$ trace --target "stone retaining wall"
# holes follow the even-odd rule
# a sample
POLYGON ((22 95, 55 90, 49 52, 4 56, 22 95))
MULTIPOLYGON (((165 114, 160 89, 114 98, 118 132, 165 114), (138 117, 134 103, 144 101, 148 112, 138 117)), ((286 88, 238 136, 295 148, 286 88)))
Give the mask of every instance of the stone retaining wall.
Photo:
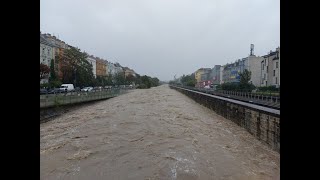
POLYGON ((197 102, 214 111, 218 114, 232 121, 238 125, 244 128, 251 134, 261 141, 266 144, 274 150, 280 153, 280 115, 256 109, 235 103, 231 103, 227 101, 212 97, 193 92, 188 91, 170 86, 172 88, 186 95, 191 98, 197 102))

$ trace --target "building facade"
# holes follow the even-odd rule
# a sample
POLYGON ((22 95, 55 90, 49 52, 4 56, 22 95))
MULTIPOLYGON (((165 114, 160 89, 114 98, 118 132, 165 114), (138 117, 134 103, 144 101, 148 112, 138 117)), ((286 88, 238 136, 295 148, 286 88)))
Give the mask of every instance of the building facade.
POLYGON ((258 87, 260 86, 260 76, 261 62, 263 58, 258 56, 253 55, 249 55, 249 56, 245 58, 239 59, 233 63, 225 65, 223 68, 222 74, 223 78, 223 83, 239 83, 240 81, 240 73, 242 73, 245 69, 251 72, 251 76, 250 83, 258 87))
POLYGON ((262 59, 261 63, 260 80, 261 86, 274 86, 279 87, 280 85, 280 47, 276 48, 276 51, 269 51, 271 52, 264 56, 263 57, 263 61, 262 59))
POLYGON ((212 84, 216 85, 220 84, 220 71, 221 65, 215 65, 213 69, 212 67, 211 74, 210 72, 209 78, 212 82, 212 84))
POLYGON ((107 64, 108 75, 114 76, 115 74, 115 65, 113 63, 109 62, 107 64))
POLYGON ((115 68, 115 74, 124 73, 123 68, 119 63, 116 63, 114 64, 115 68))
POLYGON ((261 86, 260 79, 261 62, 263 59, 263 57, 255 56, 256 55, 251 55, 245 60, 247 61, 246 64, 245 69, 249 70, 251 73, 251 78, 250 82, 257 87, 259 87, 261 86))
POLYGON ((40 36, 40 63, 44 64, 50 67, 51 61, 55 59, 54 52, 54 45, 52 44, 48 41, 41 35, 40 36))
POLYGON ((210 74, 211 69, 209 68, 202 68, 198 69, 195 73, 195 78, 197 83, 202 81, 207 80, 208 76, 209 72, 210 74))
MULTIPOLYGON (((46 64, 49 68, 51 64, 51 60, 53 60, 53 62, 55 58, 54 53, 54 45, 45 39, 41 33, 40 34, 40 64, 46 64)), ((50 74, 49 74, 48 78, 42 79, 40 82, 40 84, 44 83, 48 83, 50 74)))
POLYGON ((63 41, 50 34, 46 33, 48 34, 43 34, 43 37, 52 44, 53 44, 54 48, 54 54, 55 58, 54 60, 55 70, 57 74, 59 79, 63 79, 62 78, 63 75, 61 69, 62 63, 60 60, 57 64, 57 58, 62 56, 63 52, 67 49, 70 49, 70 46, 63 41))
POLYGON ((124 67, 123 70, 125 78, 130 75, 134 76, 135 77, 136 76, 135 72, 131 69, 127 67, 124 67))
POLYGON ((223 84, 224 83, 223 76, 224 66, 221 66, 220 69, 220 84, 223 84))
POLYGON ((105 77, 107 75, 106 72, 106 61, 102 59, 96 57, 95 60, 96 58, 96 76, 99 77, 105 77))

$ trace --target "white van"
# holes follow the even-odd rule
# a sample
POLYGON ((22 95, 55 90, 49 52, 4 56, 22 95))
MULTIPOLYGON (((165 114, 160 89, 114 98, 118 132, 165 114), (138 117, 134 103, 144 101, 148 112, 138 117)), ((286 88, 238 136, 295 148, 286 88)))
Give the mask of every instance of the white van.
POLYGON ((70 91, 74 91, 74 85, 72 84, 62 84, 60 88, 61 91, 70 92, 70 91))

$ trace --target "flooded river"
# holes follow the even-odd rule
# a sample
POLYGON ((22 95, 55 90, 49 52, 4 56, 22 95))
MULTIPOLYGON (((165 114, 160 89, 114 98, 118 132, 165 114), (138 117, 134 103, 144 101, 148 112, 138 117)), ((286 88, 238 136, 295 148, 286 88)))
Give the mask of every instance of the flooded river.
POLYGON ((126 94, 107 100, 88 105, 67 113, 48 122, 40 124, 40 176, 42 180, 61 179, 87 180, 104 179, 118 180, 127 179, 141 180, 150 179, 164 179, 169 180, 179 179, 184 180, 205 179, 232 179, 236 180, 265 179, 279 179, 280 169, 280 155, 261 143, 242 128, 212 111, 198 104, 186 96, 169 88, 166 84, 155 88, 140 90, 133 90, 126 94))

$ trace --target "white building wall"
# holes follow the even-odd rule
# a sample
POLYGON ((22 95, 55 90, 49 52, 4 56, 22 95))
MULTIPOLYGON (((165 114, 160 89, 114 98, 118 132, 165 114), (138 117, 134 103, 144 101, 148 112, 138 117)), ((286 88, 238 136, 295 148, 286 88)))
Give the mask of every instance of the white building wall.
POLYGON ((273 65, 272 76, 273 74, 272 81, 272 85, 275 85, 277 88, 279 85, 279 77, 280 71, 279 64, 279 60, 273 60, 273 65))
POLYGON ((53 58, 54 60, 54 48, 45 44, 40 43, 40 63, 44 64, 50 67, 51 61, 53 58))
POLYGON ((278 73, 280 73, 278 75, 279 79, 279 87, 280 85, 280 74, 281 74, 280 71, 280 47, 278 48, 279 54, 279 69, 278 73))
MULTIPOLYGON (((45 44, 41 43, 40 44, 40 63, 47 65, 49 68, 51 64, 51 60, 53 59, 54 61, 54 48, 45 44)), ((50 74, 49 74, 48 78, 42 79, 40 82, 40 84, 47 83, 49 82, 49 78, 50 74)))
POLYGON ((223 84, 224 82, 223 78, 223 74, 224 66, 221 66, 220 69, 220 84, 223 84))
POLYGON ((112 75, 113 77, 115 74, 115 67, 113 63, 109 62, 108 63, 108 68, 107 66, 108 70, 108 74, 112 75))
POLYGON ((92 69, 94 77, 96 78, 96 60, 95 59, 91 57, 87 57, 88 62, 92 64, 92 68, 94 69, 92 69))
POLYGON ((254 86, 259 87, 261 86, 260 76, 261 74, 261 62, 263 59, 262 57, 250 56, 249 55, 247 64, 247 68, 251 73, 251 80, 250 80, 254 86))

